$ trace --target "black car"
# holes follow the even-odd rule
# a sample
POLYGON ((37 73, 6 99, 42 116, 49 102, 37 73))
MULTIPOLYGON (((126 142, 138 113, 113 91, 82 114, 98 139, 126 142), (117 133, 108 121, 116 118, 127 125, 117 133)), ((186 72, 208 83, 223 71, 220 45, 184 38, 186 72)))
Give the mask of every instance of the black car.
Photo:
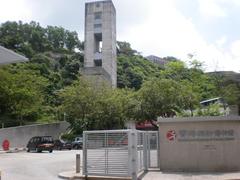
POLYGON ((59 140, 55 140, 54 143, 54 149, 60 150, 65 149, 71 150, 72 148, 72 143, 70 142, 66 142, 62 140, 58 139, 59 140))
POLYGON ((37 137, 32 137, 29 141, 27 145, 27 152, 33 151, 40 152, 45 151, 49 151, 50 154, 53 150, 54 146, 53 138, 50 136, 35 136, 37 137))

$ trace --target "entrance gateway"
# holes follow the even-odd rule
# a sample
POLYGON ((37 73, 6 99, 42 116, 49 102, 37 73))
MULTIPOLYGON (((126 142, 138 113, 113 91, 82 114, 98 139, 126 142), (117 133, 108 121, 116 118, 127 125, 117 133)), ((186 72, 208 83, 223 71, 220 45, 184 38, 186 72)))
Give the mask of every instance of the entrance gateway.
POLYGON ((158 133, 157 131, 141 131, 129 129, 130 130, 118 130, 96 131, 85 131, 83 134, 83 174, 86 176, 102 176, 125 177, 129 177, 136 180, 139 173, 146 171, 150 168, 159 168, 158 133))
POLYGON ((94 131, 84 131, 83 154, 83 174, 86 176, 104 176, 129 177, 136 180, 139 173, 149 170, 151 168, 157 168, 162 171, 189 172, 217 172, 240 171, 240 160, 239 156, 240 148, 240 116, 220 116, 216 117, 203 117, 181 118, 169 118, 159 119, 159 132, 154 131, 146 132, 148 131, 126 130, 94 131))

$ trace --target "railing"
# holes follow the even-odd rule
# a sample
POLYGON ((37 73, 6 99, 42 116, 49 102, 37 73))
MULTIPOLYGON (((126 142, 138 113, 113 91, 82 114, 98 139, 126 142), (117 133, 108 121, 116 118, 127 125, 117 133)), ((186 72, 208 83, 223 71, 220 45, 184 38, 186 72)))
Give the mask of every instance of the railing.
MULTIPOLYGON (((146 132, 134 130, 109 130, 107 131, 85 131, 83 134, 83 174, 86 176, 110 176, 125 177, 129 177, 135 180, 137 179, 137 175, 145 170, 147 170, 149 162, 152 158, 157 160, 157 157, 148 157, 148 154, 152 152, 151 149, 149 150, 150 145, 146 144, 151 141, 146 134, 148 133, 146 132)), ((153 132, 156 134, 158 132, 153 132)))
POLYGON ((84 166, 83 173, 86 175, 93 175, 116 176, 128 176, 129 172, 128 155, 129 157, 128 142, 128 131, 120 130, 122 131, 92 131, 84 132, 84 143, 83 147, 84 161, 84 166))

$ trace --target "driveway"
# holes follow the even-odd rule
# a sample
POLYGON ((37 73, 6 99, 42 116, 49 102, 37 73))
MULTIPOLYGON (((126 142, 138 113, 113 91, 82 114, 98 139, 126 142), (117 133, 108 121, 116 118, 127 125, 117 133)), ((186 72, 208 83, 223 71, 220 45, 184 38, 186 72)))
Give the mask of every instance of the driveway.
POLYGON ((25 152, 15 153, 6 153, 0 154, 0 170, 2 173, 2 180, 56 180, 61 179, 57 177, 60 172, 72 170, 75 168, 75 159, 76 153, 81 153, 81 150, 74 150, 70 151, 55 151, 52 153, 29 153, 25 152))
MULTIPOLYGON (((25 152, 15 153, 4 153, 0 154, 0 169, 2 173, 2 180, 61 180, 57 177, 60 172, 71 171, 75 169, 75 159, 76 153, 82 154, 82 151, 78 150, 73 150, 71 151, 55 151, 52 153, 29 153, 25 152)), ((141 180, 158 180, 162 179, 167 180, 225 180, 233 180, 240 179, 240 172, 232 173, 167 173, 156 171, 149 171, 141 180)))

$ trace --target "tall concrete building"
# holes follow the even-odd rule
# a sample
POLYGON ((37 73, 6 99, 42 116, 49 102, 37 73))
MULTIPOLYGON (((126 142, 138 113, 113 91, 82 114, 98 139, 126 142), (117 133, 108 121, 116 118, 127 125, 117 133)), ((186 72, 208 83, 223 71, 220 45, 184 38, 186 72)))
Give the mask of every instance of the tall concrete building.
POLYGON ((101 1, 86 3, 85 6, 85 40, 84 55, 85 53, 84 62, 84 75, 87 76, 94 77, 99 80, 103 79, 107 82, 113 87, 116 87, 117 81, 117 74, 116 51, 116 11, 113 2, 110 0, 101 1))

